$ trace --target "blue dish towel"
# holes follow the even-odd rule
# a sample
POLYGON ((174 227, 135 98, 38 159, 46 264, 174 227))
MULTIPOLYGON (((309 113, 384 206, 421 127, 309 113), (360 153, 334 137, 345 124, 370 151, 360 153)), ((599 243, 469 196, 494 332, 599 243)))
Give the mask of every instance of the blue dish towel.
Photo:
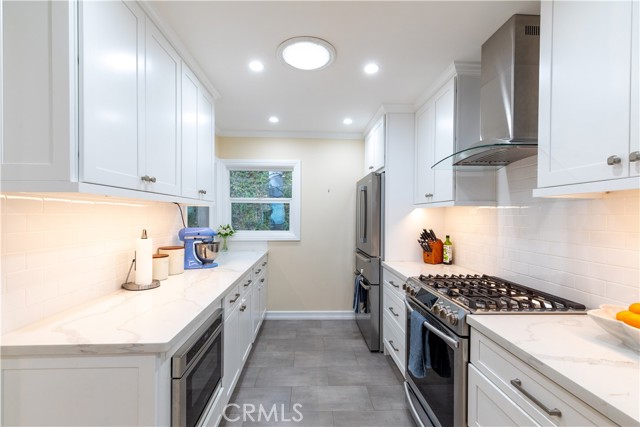
POLYGON ((360 282, 361 276, 362 275, 358 274, 355 277, 355 284, 353 302, 353 308, 356 314, 360 312, 360 282))
POLYGON ((427 320, 418 311, 414 310, 410 316, 410 343, 408 368, 413 376, 417 378, 425 378, 427 370, 431 368, 431 363, 429 343, 429 331, 423 328, 423 323, 427 320))

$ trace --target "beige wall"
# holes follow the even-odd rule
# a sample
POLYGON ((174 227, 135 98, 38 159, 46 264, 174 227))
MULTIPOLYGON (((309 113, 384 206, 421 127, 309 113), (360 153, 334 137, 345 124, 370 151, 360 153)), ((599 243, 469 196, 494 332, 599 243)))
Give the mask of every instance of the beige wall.
POLYGON ((355 183, 361 177, 364 154, 364 141, 352 140, 337 140, 216 137, 217 156, 222 159, 273 159, 301 161, 301 240, 293 242, 269 242, 269 284, 268 309, 274 311, 335 311, 350 310, 352 302, 353 258, 355 235, 355 183))

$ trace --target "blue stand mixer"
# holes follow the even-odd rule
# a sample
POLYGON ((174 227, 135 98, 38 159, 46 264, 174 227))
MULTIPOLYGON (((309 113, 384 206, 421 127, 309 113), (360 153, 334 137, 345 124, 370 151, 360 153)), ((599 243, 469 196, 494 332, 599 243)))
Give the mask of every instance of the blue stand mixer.
POLYGON ((218 255, 220 242, 214 242, 214 238, 217 234, 212 228, 192 228, 188 227, 179 230, 179 239, 185 242, 184 265, 184 269, 200 269, 217 267, 219 265, 213 261, 218 255))

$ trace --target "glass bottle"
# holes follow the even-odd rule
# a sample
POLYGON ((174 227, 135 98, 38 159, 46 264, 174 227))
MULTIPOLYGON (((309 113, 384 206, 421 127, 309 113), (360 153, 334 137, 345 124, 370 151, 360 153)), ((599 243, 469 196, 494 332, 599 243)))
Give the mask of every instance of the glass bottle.
POLYGON ((446 238, 445 241, 443 245, 443 263, 449 265, 451 265, 453 261, 453 246, 450 240, 450 236, 446 234, 446 238))

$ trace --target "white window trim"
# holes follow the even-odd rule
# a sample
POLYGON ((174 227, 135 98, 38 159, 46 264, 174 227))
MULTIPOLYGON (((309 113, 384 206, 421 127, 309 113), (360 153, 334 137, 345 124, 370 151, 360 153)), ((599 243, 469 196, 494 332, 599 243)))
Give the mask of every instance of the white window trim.
MULTIPOLYGON (((271 231, 246 231, 238 230, 231 239, 238 241, 300 241, 300 199, 301 175, 300 170, 301 162, 297 160, 260 160, 225 159, 219 161, 223 167, 219 168, 220 172, 220 210, 219 214, 220 224, 231 224, 231 204, 229 191, 230 185, 230 170, 279 170, 292 170, 292 196, 290 200, 289 220, 290 230, 286 231, 277 230, 271 231)), ((260 199, 265 202, 270 199, 260 199)))

